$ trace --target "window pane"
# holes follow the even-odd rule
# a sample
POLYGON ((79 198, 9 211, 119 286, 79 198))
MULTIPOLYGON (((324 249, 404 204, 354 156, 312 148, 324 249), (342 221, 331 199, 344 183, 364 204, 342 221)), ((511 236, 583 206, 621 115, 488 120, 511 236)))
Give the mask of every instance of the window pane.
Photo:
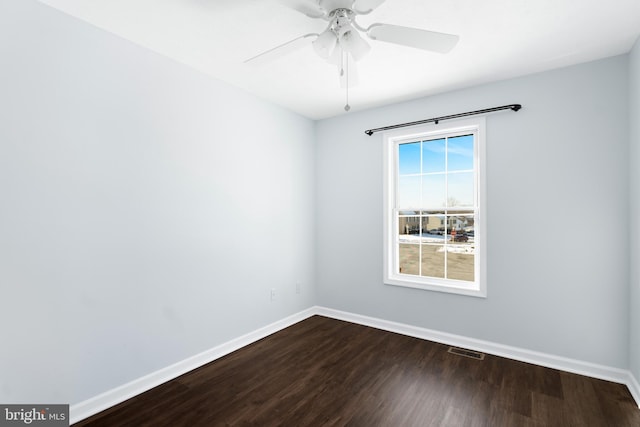
POLYGON ((404 176, 399 178, 398 193, 398 208, 402 209, 406 208, 419 207, 420 203, 420 194, 421 176, 404 176))
POLYGON ((469 281, 474 281, 475 277, 474 276, 475 256, 474 245, 470 243, 457 243, 454 245, 448 246, 447 269, 448 278, 453 279, 469 281))
POLYGON ((471 243, 475 243, 475 219, 472 217, 469 221, 464 231, 468 238, 468 242, 471 243))
POLYGON ((460 214, 458 215, 448 215, 448 222, 451 229, 447 247, 447 278, 452 279, 470 281, 474 281, 475 258, 475 235, 474 230, 475 222, 475 218, 473 214, 460 214))
POLYGON ((458 234, 462 233, 466 234, 470 231, 473 232, 474 220, 473 214, 471 213, 463 214, 462 212, 459 214, 449 216, 451 225, 458 233, 458 234))
POLYGON ((444 245, 422 245, 422 276, 425 276, 441 278, 445 278, 445 258, 444 245))
POLYGON ((473 170, 474 150, 474 146, 473 135, 464 135, 466 136, 453 137, 448 139, 447 150, 448 171, 467 170, 473 170))
POLYGON ((470 207, 474 206, 474 174, 470 172, 468 173, 460 173, 448 174, 448 192, 447 203, 448 207, 470 207))
POLYGON ((415 143, 399 144, 399 174, 402 175, 420 173, 420 142, 415 143))
POLYGON ((418 235, 420 231, 420 216, 400 216, 398 223, 399 228, 398 232, 400 236, 418 235))
POLYGON ((399 273, 405 274, 418 275, 419 273, 419 267, 418 262, 420 247, 419 245, 403 244, 399 244, 399 273))
POLYGON ((422 177, 422 200, 421 207, 426 208, 436 208, 445 206, 446 194, 446 182, 444 174, 437 174, 435 175, 426 175, 422 177))
POLYGON ((445 139, 438 139, 436 140, 424 141, 422 145, 423 173, 436 172, 445 172, 445 139))
POLYGON ((452 243, 464 243, 470 240, 468 234, 469 230, 473 234, 474 220, 474 215, 449 215, 447 220, 448 224, 447 231, 452 237, 448 240, 452 243))
POLYGON ((429 243, 437 243, 442 244, 444 243, 445 225, 445 214, 433 211, 423 211, 424 216, 422 218, 422 225, 423 235, 422 241, 429 243))

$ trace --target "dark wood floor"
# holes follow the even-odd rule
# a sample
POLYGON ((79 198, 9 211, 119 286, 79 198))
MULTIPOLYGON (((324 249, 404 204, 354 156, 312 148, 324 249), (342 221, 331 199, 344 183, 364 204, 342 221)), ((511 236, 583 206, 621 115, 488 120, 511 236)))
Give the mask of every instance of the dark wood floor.
POLYGON ((81 422, 75 426, 346 426, 517 426, 606 426, 625 427, 640 426, 640 411, 625 386, 489 355, 482 361, 448 353, 448 346, 314 315, 308 319, 81 422))

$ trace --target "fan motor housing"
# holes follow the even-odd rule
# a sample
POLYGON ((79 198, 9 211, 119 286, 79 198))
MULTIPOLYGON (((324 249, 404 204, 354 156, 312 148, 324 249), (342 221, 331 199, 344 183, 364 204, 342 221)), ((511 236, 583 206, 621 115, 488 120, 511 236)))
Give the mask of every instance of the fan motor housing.
POLYGON ((337 9, 346 9, 351 10, 353 7, 354 0, 320 0, 319 3, 320 7, 326 11, 329 12, 333 11, 337 9))
POLYGON ((354 13, 350 10, 341 8, 339 9, 333 10, 329 16, 331 20, 331 24, 330 25, 331 29, 337 36, 341 36, 344 32, 349 30, 351 25, 354 13))

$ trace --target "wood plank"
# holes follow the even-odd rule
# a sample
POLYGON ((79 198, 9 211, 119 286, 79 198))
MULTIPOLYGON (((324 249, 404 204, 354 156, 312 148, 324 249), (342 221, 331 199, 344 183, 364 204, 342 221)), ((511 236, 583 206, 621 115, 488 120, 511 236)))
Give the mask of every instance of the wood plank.
POLYGON ((480 361, 448 353, 448 346, 319 316, 314 316, 81 422, 75 426, 282 426, 465 426, 469 427, 524 426, 640 426, 640 412, 625 386, 489 355, 480 361))

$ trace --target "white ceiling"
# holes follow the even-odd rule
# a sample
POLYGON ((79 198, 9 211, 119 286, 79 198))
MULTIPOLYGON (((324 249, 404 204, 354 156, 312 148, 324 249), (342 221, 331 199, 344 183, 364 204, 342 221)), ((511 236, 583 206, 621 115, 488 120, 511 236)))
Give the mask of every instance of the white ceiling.
MULTIPOLYGON (((358 65, 359 84, 350 90, 351 112, 399 101, 588 61, 628 52, 640 34, 640 0, 388 0, 369 15, 357 17, 358 22, 365 27, 376 21, 460 35, 460 42, 450 54, 439 54, 370 40, 372 50, 358 65)), ((322 32, 326 26, 326 21, 310 18, 284 6, 276 0, 39 0, 47 4, 136 43, 310 118, 317 119, 344 114, 345 92, 340 86, 336 67, 324 62, 309 46, 269 63, 258 66, 243 64, 244 60, 301 35, 322 32)))

